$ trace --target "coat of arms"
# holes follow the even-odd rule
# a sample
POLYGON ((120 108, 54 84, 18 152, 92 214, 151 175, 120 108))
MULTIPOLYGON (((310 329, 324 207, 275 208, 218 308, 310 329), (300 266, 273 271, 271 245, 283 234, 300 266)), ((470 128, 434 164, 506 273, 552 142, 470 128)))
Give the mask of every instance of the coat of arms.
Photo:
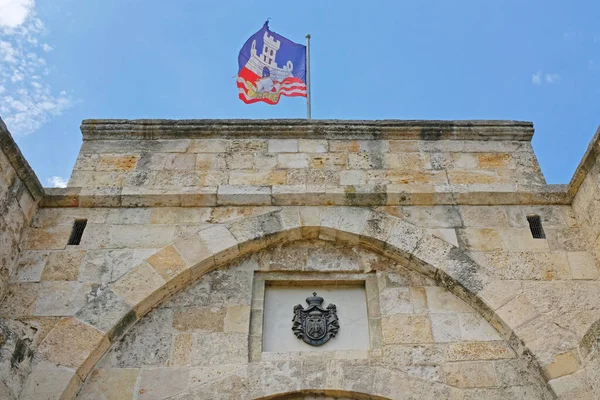
POLYGON ((299 304, 294 307, 294 316, 292 329, 297 338, 313 346, 318 346, 324 344, 331 338, 335 337, 339 330, 339 321, 337 315, 337 307, 333 304, 329 304, 326 309, 322 307, 324 299, 315 292, 312 297, 306 299, 308 305, 305 309, 299 304))

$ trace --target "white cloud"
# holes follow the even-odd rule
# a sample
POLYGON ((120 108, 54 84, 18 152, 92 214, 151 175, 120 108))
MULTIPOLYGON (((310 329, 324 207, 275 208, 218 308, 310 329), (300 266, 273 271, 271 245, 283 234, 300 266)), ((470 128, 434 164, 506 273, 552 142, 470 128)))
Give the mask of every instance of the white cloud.
POLYGON ((0 27, 15 28, 23 24, 33 10, 34 8, 34 0, 0 0, 0 27))
POLYGON ((546 83, 547 84, 551 84, 555 83, 560 79, 560 75, 557 73, 544 73, 540 70, 537 71, 537 72, 532 75, 532 81, 531 79, 532 84, 539 86, 540 86, 546 83))
POLYGON ((42 55, 53 50, 51 45, 40 40, 45 32, 44 24, 36 15, 34 0, 0 0, 0 89, 0 114, 6 124, 13 134, 26 135, 36 131, 53 117, 61 115, 63 111, 71 107, 73 102, 65 90, 53 90, 49 82, 52 69, 42 55))
POLYGON ((545 79, 547 83, 551 84, 557 82, 555 81, 559 80, 560 76, 558 73, 546 73, 545 75, 545 79))
POLYGON ((52 177, 47 179, 47 182, 50 187, 63 188, 67 187, 68 180, 59 176, 54 176, 52 177))

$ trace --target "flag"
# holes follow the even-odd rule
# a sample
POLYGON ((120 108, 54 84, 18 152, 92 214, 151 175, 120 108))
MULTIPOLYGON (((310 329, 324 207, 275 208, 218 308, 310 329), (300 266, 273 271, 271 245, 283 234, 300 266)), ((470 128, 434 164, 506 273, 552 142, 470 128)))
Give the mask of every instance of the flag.
POLYGON ((240 99, 247 104, 262 101, 272 105, 277 104, 281 95, 292 97, 301 96, 306 98, 306 46, 295 43, 269 30, 268 20, 262 28, 248 39, 240 51, 238 58, 239 68, 237 83, 240 99))

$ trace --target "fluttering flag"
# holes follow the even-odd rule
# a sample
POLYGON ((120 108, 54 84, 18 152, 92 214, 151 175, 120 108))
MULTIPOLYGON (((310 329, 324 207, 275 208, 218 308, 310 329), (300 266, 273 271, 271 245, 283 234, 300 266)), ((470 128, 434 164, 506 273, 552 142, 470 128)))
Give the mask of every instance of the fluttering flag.
POLYGON ((306 78, 306 46, 295 43, 270 30, 267 20, 262 28, 248 39, 240 51, 238 58, 239 68, 237 83, 240 99, 247 104, 261 101, 273 105, 278 103, 281 96, 297 97, 307 97, 306 78))

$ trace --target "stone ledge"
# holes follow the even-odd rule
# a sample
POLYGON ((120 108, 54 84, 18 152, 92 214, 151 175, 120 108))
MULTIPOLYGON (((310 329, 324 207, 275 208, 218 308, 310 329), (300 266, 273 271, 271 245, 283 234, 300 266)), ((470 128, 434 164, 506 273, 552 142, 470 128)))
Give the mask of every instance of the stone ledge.
POLYGON ((38 179, 34 172, 21 152, 11 135, 2 119, 0 119, 0 150, 4 152, 15 171, 17 176, 25 185, 32 197, 37 201, 44 196, 44 189, 38 179))
POLYGON ((600 148, 600 128, 599 126, 587 149, 576 169, 568 186, 568 193, 573 199, 591 168, 592 169, 596 162, 600 148))
POLYGON ((186 187, 179 190, 154 189, 137 187, 59 188, 48 189, 40 204, 42 208, 63 207, 181 207, 242 206, 292 206, 296 205, 317 206, 359 206, 408 205, 570 205, 572 199, 567 192, 567 185, 524 186, 488 185, 484 188, 477 187, 449 186, 443 190, 431 191, 412 191, 397 185, 362 185, 329 187, 311 186, 269 186, 225 185, 217 187, 186 187))
POLYGON ((311 121, 296 119, 250 120, 210 120, 171 120, 149 119, 132 120, 110 119, 89 119, 82 122, 81 129, 84 140, 154 139, 209 138, 252 138, 256 137, 277 138, 346 139, 409 139, 432 140, 496 140, 531 141, 534 130, 532 122, 511 121, 481 120, 446 121, 402 120, 316 120, 311 121))

